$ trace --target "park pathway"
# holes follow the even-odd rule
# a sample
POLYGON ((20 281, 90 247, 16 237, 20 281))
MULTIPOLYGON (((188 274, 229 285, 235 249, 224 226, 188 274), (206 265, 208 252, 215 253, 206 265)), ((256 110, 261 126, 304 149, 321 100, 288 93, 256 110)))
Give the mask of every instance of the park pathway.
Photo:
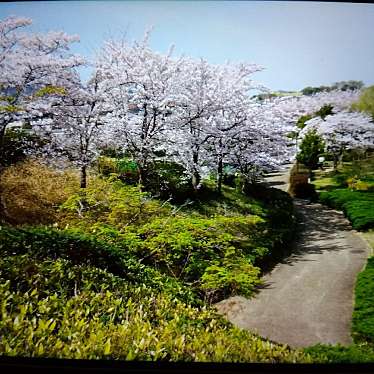
MULTIPOLYGON (((367 243, 352 229, 342 213, 325 207, 317 203, 309 204, 304 200, 295 199, 295 207, 298 218, 299 232, 294 244, 292 254, 280 263, 264 277, 264 285, 252 299, 236 296, 222 301, 216 305, 220 313, 224 314, 233 323, 239 327, 249 330, 276 342, 288 344, 292 347, 304 347, 318 343, 347 345, 351 343, 350 331, 353 308, 353 294, 357 273, 364 268, 370 249, 367 243)), ((286 169, 268 176, 268 182, 275 187, 286 190, 288 181, 288 170, 286 169)))

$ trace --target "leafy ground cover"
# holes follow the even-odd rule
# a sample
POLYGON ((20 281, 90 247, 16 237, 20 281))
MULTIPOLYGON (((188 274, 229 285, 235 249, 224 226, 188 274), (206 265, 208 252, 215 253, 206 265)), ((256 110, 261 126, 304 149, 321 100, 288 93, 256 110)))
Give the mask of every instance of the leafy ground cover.
POLYGON ((294 221, 292 200, 284 192, 257 186, 244 193, 234 187, 224 186, 221 195, 214 192, 214 187, 208 180, 198 196, 193 196, 181 203, 158 199, 134 185, 124 183, 116 174, 98 175, 90 179, 87 188, 78 190, 73 176, 67 178, 63 171, 50 173, 47 167, 34 163, 13 165, 1 183, 3 189, 15 192, 9 210, 13 226, 5 225, 0 228, 0 267, 2 311, 0 353, 7 355, 47 357, 203 361, 309 362, 309 356, 299 351, 272 343, 234 327, 217 314, 209 305, 225 297, 238 294, 250 296, 261 282, 261 274, 271 260, 279 256, 293 232, 294 221), (16 190, 17 178, 23 179, 27 174, 27 189, 33 196, 33 204, 25 204, 21 190, 16 190), (48 194, 41 186, 48 183, 51 175, 63 193, 48 194), (35 211, 43 218, 34 223, 35 211), (39 166, 44 173, 36 173, 39 166))
POLYGON ((107 359, 179 361, 290 362, 308 362, 308 356, 299 351, 294 351, 285 346, 274 344, 233 326, 208 307, 194 307, 164 292, 156 292, 143 283, 134 284, 105 270, 86 264, 76 264, 71 260, 60 258, 52 260, 35 258, 31 253, 7 256, 2 254, 0 262, 0 288, 1 312, 0 329, 2 338, 0 342, 0 353, 9 356, 50 357, 84 359, 107 359), (28 277, 23 276, 26 270, 28 277))

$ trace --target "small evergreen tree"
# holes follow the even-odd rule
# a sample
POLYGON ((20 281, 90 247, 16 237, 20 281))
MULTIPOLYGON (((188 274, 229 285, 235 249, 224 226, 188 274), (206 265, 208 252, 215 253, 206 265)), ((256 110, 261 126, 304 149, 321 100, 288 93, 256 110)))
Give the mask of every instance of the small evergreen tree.
POLYGON ((318 168, 318 158, 320 154, 324 152, 325 145, 323 140, 321 136, 317 133, 315 129, 314 129, 307 132, 301 143, 300 147, 300 151, 297 156, 297 161, 302 163, 311 170, 318 168))

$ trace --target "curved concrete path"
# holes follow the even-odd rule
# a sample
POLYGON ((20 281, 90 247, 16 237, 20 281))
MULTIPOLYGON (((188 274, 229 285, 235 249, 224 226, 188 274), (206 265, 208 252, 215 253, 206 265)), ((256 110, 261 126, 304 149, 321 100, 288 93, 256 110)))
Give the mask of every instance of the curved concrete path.
MULTIPOLYGON (((242 297, 232 297, 216 304, 218 310, 237 326, 251 331, 276 342, 288 344, 292 347, 304 347, 318 343, 331 344, 339 343, 346 345, 351 343, 350 331, 353 308, 353 294, 357 273, 361 271, 365 265, 370 249, 369 245, 352 229, 342 213, 330 209, 318 204, 309 204, 304 200, 294 199, 300 227, 298 237, 295 242, 293 253, 263 278, 264 284, 256 296, 250 299, 242 297)), ((280 180, 284 182, 284 173, 279 175, 280 180)), ((278 184, 285 189, 285 184, 278 184)))

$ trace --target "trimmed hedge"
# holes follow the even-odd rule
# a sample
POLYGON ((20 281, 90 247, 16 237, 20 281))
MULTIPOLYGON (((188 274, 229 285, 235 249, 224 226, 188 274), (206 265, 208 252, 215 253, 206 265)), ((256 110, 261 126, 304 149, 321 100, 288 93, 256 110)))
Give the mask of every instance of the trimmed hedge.
POLYGON ((354 340, 358 342, 367 341, 374 343, 374 257, 369 258, 365 269, 358 275, 355 292, 355 306, 353 314, 352 328, 354 340))
POLYGON ((366 230, 370 228, 374 228, 374 193, 370 192, 354 191, 347 189, 337 189, 329 192, 320 192, 320 198, 321 202, 333 208, 338 209, 343 211, 352 224, 353 228, 359 230, 366 230))

